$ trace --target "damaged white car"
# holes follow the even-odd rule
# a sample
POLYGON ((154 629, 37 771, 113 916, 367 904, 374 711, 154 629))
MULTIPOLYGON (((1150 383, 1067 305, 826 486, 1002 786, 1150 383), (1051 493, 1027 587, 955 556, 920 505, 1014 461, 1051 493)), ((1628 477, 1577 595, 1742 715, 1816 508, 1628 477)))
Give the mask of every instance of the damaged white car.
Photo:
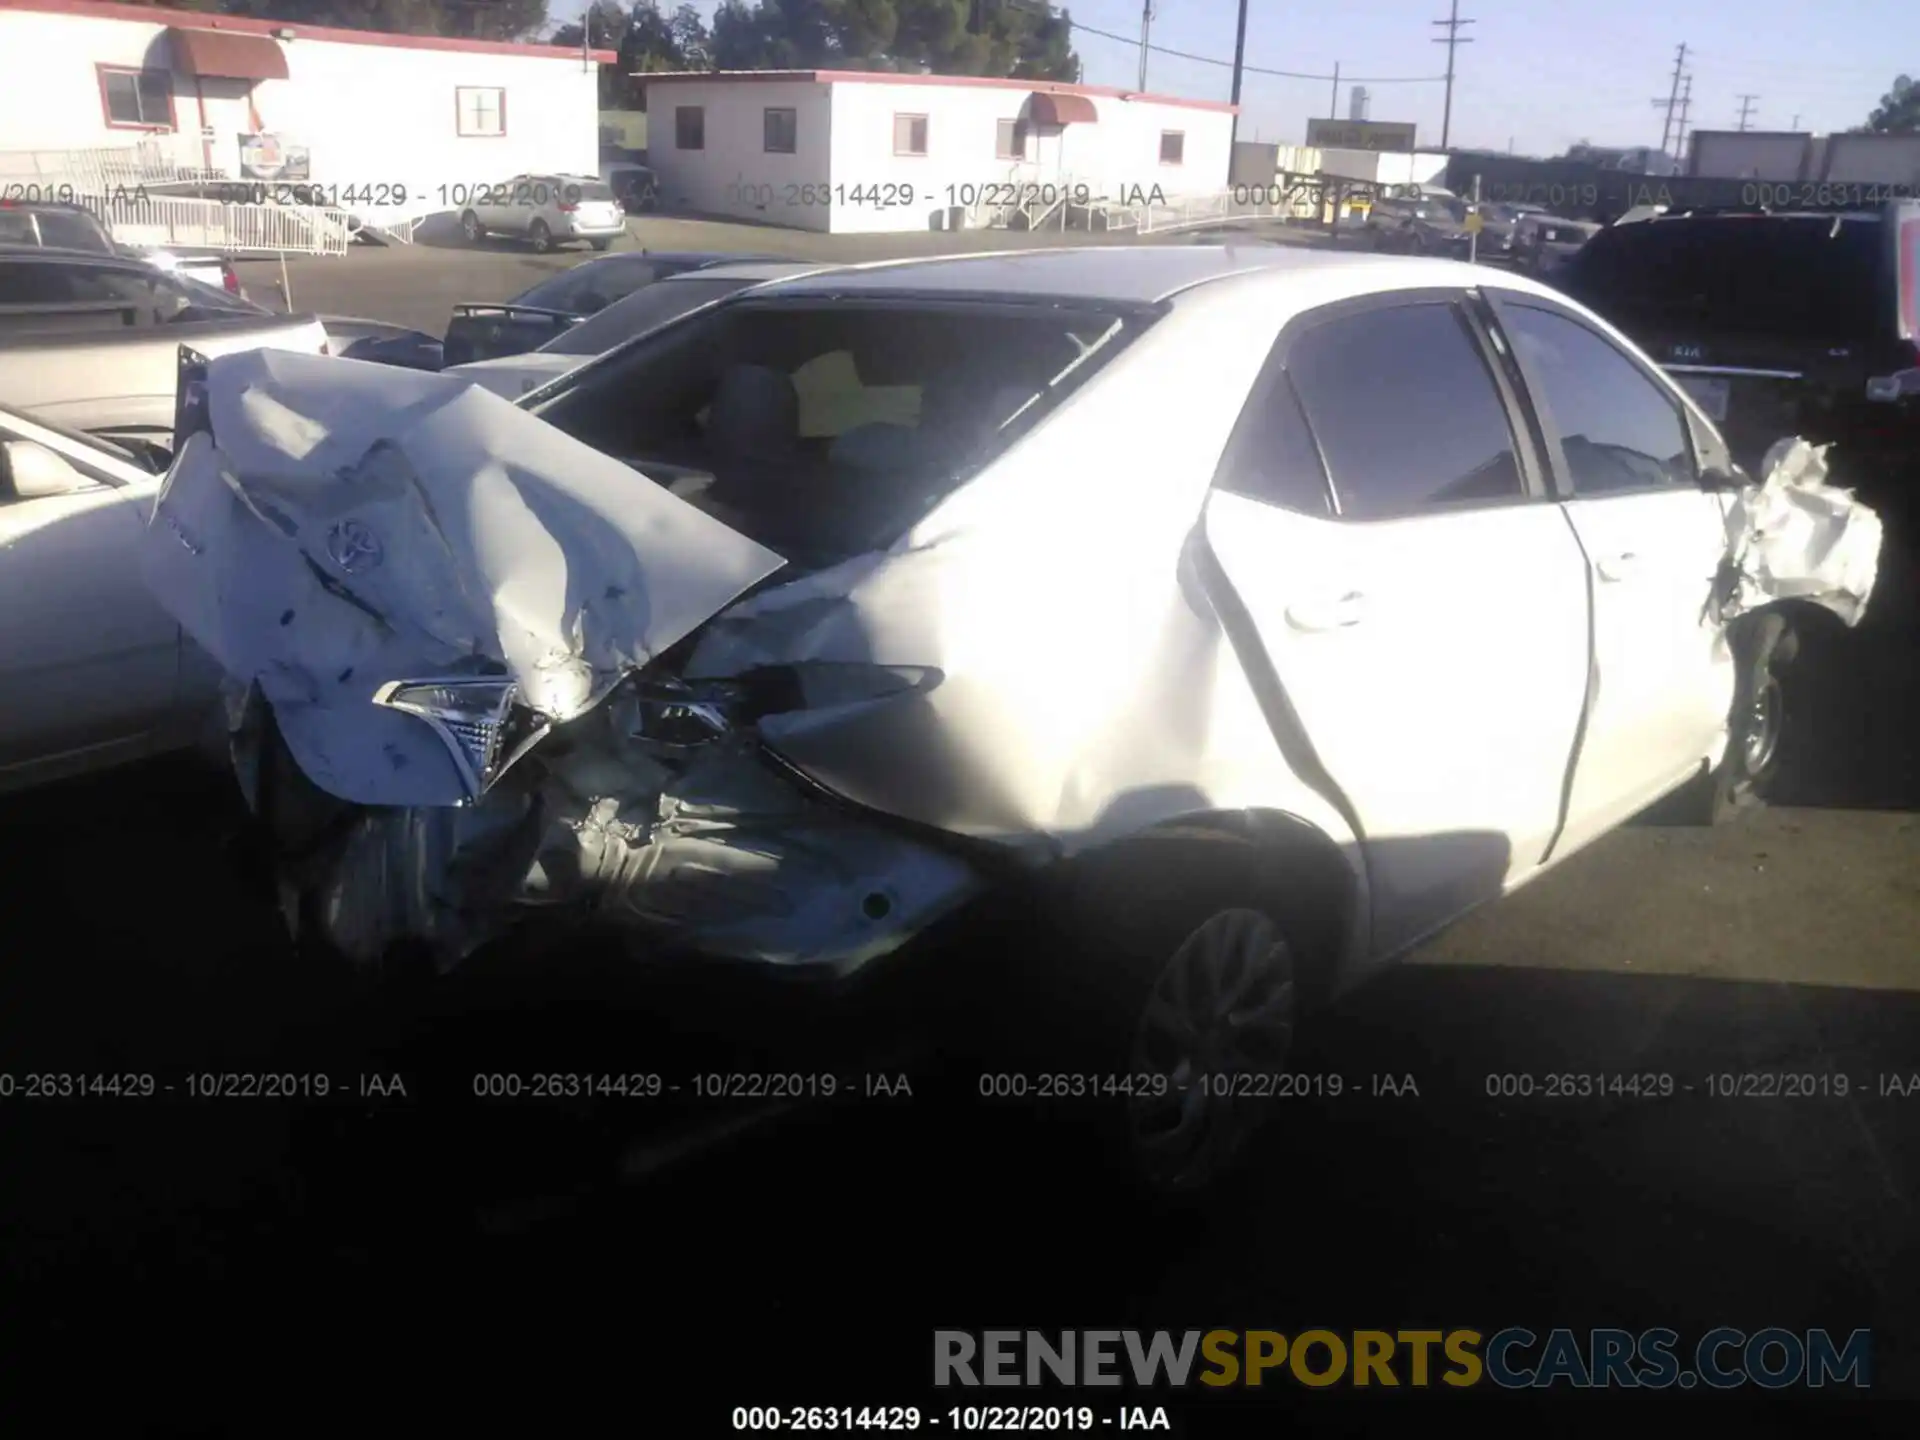
POLYGON ((365 964, 407 941, 452 961, 516 926, 586 918, 657 953, 823 974, 856 971, 1027 880, 1071 922, 1100 933, 1049 958, 1092 1013, 1069 1033, 1132 1082, 1117 1111, 1145 1174, 1168 1187, 1200 1184, 1238 1150, 1261 1112, 1222 1076, 1283 1066, 1297 1013, 1477 904, 1518 886, 1666 794, 1691 786, 1704 820, 1765 785, 1781 749, 1781 670, 1801 616, 1859 618, 1879 548, 1877 517, 1819 481, 1819 455, 1796 448, 1761 490, 1734 472, 1712 423, 1615 329, 1536 283, 1459 264, 1262 248, 1138 247, 991 255, 858 267, 759 287, 645 336, 572 373, 528 411, 453 378, 267 351, 215 359, 185 399, 181 446, 144 545, 149 584, 236 681, 236 752, 248 792, 277 835, 298 922, 365 964))

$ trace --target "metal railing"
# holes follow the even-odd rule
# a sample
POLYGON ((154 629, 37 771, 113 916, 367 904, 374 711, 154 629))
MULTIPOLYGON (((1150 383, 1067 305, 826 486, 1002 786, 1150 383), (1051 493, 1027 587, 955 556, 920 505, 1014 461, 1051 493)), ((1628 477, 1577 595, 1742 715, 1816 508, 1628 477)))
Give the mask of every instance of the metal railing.
POLYGON ((284 254, 345 255, 351 242, 352 227, 346 211, 325 207, 269 205, 232 205, 213 200, 173 197, 139 199, 114 194, 89 202, 118 242, 156 248, 184 247, 213 249, 234 254, 284 254))
POLYGON ((1096 207, 1096 228, 1132 231, 1139 234, 1164 233, 1251 220, 1296 218, 1299 207, 1280 196, 1243 187, 1189 196, 1167 196, 1156 202, 1140 203, 1106 202, 1096 207))
POLYGON ((84 201, 149 184, 215 180, 227 178, 219 172, 181 161, 176 151, 156 140, 146 140, 130 146, 55 150, 0 151, 0 185, 21 198, 40 198, 84 201))

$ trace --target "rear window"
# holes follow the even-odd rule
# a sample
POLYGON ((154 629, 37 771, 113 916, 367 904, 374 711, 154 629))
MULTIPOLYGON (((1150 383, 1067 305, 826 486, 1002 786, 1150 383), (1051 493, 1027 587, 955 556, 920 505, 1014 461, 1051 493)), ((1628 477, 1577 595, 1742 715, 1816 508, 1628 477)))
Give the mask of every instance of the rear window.
POLYGON ((648 286, 590 317, 539 348, 544 353, 578 356, 598 354, 756 282, 739 278, 690 277, 648 286))
POLYGON ((1604 315, 1632 324, 1791 336, 1858 337, 1880 329, 1885 318, 1877 312, 1883 233, 1878 219, 1829 217, 1726 217, 1633 222, 1603 231, 1583 249, 1568 288, 1604 315))
POLYGON ((660 278, 661 268, 643 256, 621 256, 603 260, 590 260, 536 285, 517 297, 511 303, 581 315, 591 315, 660 278))
POLYGON ((578 199, 587 202, 600 202, 609 201, 615 198, 613 190, 609 184, 598 181, 573 182, 578 191, 578 199))
POLYGON ((1150 321, 1103 307, 1060 309, 963 302, 748 300, 685 319, 563 379, 534 412, 566 433, 620 459, 803 568, 829 564, 889 543, 1042 412, 1085 382, 1150 321))

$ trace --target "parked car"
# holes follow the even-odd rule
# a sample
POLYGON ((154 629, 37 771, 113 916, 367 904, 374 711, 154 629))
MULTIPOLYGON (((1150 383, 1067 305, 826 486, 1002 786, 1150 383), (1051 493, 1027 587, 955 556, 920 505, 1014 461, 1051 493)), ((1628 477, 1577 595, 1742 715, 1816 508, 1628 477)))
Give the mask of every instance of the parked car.
POLYGON ((1783 748, 1780 683, 1800 616, 1856 617, 1871 586, 1875 517, 1832 493, 1808 495, 1813 530, 1769 526, 1766 565, 1748 567, 1753 504, 1705 413, 1616 329, 1530 280, 1477 267, 1277 247, 1145 246, 1020 252, 853 267, 742 292, 650 333, 521 407, 455 380, 265 351, 188 369, 182 446, 142 554, 154 591, 236 682, 236 761, 311 942, 370 965, 406 942, 452 961, 500 934, 591 923, 596 953, 691 966, 745 1001, 755 976, 822 980, 936 959, 997 1031, 1053 992, 1075 1008, 1049 1031, 1052 1069, 1134 1078, 1103 1101, 1143 1179, 1170 1190, 1201 1186, 1233 1160, 1266 1110, 1239 1077, 1284 1070, 1300 1014, 1472 907, 1523 884, 1666 794, 1682 791, 1704 820, 1768 786, 1783 748), (940 955, 953 924, 1011 902, 1069 940, 1019 950, 1005 941, 940 955))
POLYGON ((628 162, 603 161, 600 178, 610 186, 616 199, 627 214, 650 212, 658 207, 658 178, 656 172, 647 165, 628 162))
POLYGON ((449 372, 471 380, 507 398, 516 400, 612 349, 696 309, 749 287, 816 273, 833 267, 801 262, 756 262, 680 272, 650 284, 605 308, 532 351, 449 367, 449 372))
POLYGON ((437 371, 444 367, 443 341, 439 338, 404 326, 366 318, 325 315, 320 318, 328 337, 329 353, 347 358, 428 371, 437 371))
POLYGON ((0 403, 79 430, 146 425, 170 439, 181 343, 211 355, 265 345, 320 353, 327 345, 326 331, 314 315, 275 315, 226 292, 128 258, 37 247, 0 247, 0 403))
POLYGON ((565 175, 520 175, 496 185, 480 186, 461 216, 461 229, 470 243, 478 243, 491 233, 524 238, 537 253, 547 253, 557 245, 581 240, 601 252, 626 233, 625 214, 610 185, 597 177, 565 175))
POLYGON ((142 581, 137 548, 162 478, 140 453, 0 407, 0 794, 186 746, 198 739, 218 699, 219 670, 189 643, 142 581))
POLYGON ((69 202, 10 199, 0 201, 0 245, 57 248, 140 259, 161 269, 246 298, 232 259, 217 250, 180 247, 159 248, 124 245, 114 240, 106 225, 86 206, 69 202))
POLYGON ((448 366, 525 353, 541 346, 589 316, 657 280, 689 271, 770 258, 706 252, 656 252, 638 251, 586 261, 542 281, 506 303, 463 303, 455 306, 443 343, 444 363, 448 366))
POLYGON ((1752 458, 1783 434, 1837 442, 1873 467, 1906 470, 1920 455, 1920 202, 1896 201, 1875 209, 1813 212, 1700 212, 1663 214, 1612 226, 1592 238, 1562 276, 1566 290, 1622 328, 1660 362, 1727 431, 1739 454, 1752 458))
POLYGON ((1400 191, 1389 189, 1376 198, 1365 224, 1365 234, 1375 249, 1399 253, 1459 257, 1466 255, 1470 238, 1466 226, 1467 203, 1451 192, 1433 187, 1415 187, 1400 191))
POLYGON ((1525 219, 1546 215, 1545 207, 1523 203, 1482 203, 1475 207, 1483 223, 1476 254, 1482 260, 1508 259, 1514 255, 1519 227, 1525 219))
POLYGON ((1593 235, 1603 228, 1594 222, 1570 220, 1543 213, 1530 213, 1517 220, 1511 254, 1514 265, 1523 272, 1545 280, 1558 276, 1593 235))

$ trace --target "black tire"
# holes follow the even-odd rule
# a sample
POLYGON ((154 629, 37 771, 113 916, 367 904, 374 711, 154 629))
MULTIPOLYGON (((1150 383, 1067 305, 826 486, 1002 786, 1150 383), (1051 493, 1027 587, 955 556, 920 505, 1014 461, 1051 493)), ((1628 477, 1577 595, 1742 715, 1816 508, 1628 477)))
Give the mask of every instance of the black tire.
POLYGON ((486 238, 486 232, 475 212, 469 209, 461 217, 461 228, 466 241, 471 244, 479 244, 486 238))
POLYGON ((612 243, 612 237, 591 239, 589 242, 591 249, 597 252, 606 252, 612 243))
POLYGON ((1780 782, 1783 760, 1790 748, 1789 719, 1796 708, 1790 694, 1790 667, 1798 651, 1798 636, 1783 614, 1764 612, 1735 621, 1729 636, 1737 667, 1726 752, 1719 765, 1704 773, 1676 797, 1677 817, 1682 824, 1718 825, 1767 800, 1780 782))
POLYGON ((536 218, 531 223, 527 232, 529 241, 534 252, 540 254, 550 253, 554 247, 551 231, 544 221, 536 218))
POLYGON ((1061 1122, 1061 1143, 1050 1152, 1062 1157, 1093 1140, 1101 1173, 1118 1172, 1140 1197, 1161 1203, 1198 1201, 1213 1194, 1238 1171, 1273 1106, 1271 1077, 1286 1070, 1300 1007, 1294 953, 1281 921, 1261 899, 1255 846, 1242 842, 1148 837, 1081 864, 1048 908, 1046 951, 1035 955, 1023 1007, 1033 1032, 1021 1047, 1018 1070, 1030 1086, 1047 1075, 1070 1077, 1077 1092, 1035 1097, 1043 1119, 1061 1122), (1106 1076, 1118 1082, 1112 1095, 1094 1083, 1106 1076), (1185 1027, 1169 1022, 1181 1015, 1207 1023, 1185 1027))

